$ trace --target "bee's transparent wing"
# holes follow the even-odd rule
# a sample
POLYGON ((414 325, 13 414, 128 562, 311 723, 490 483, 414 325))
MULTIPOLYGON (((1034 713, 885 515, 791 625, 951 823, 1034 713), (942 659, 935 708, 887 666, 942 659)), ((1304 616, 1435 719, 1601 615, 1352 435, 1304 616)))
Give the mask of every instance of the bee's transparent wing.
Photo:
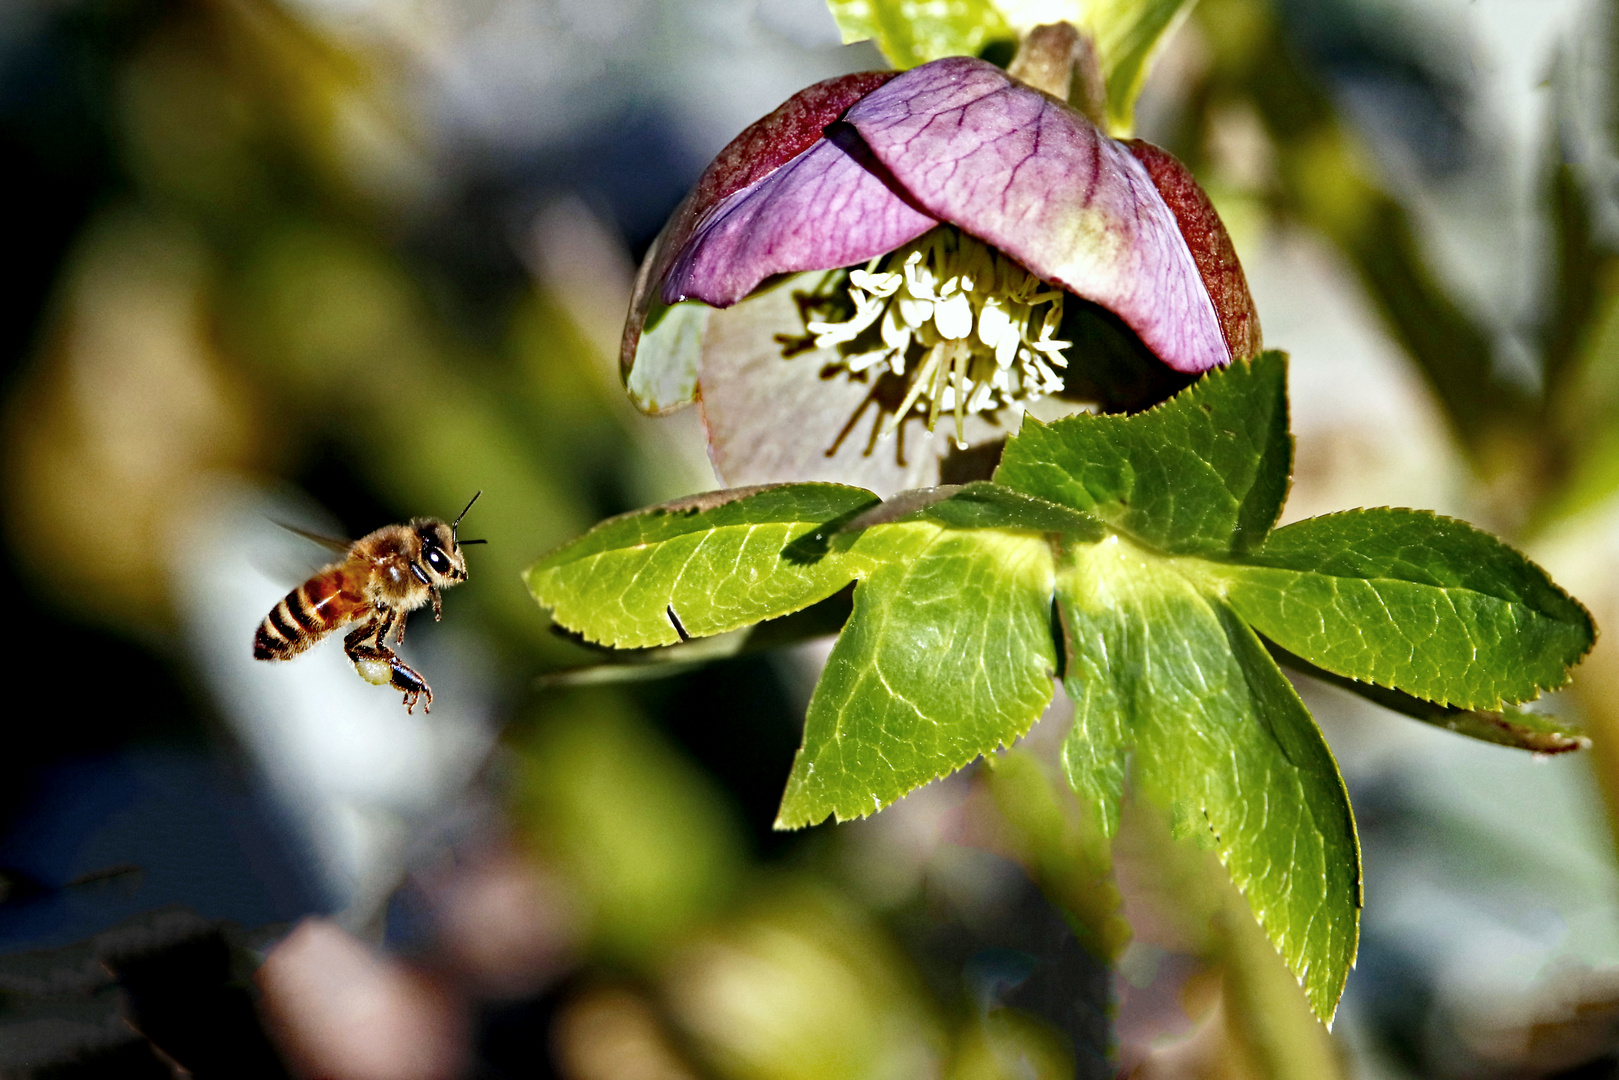
POLYGON ((277 521, 273 524, 285 530, 340 554, 346 553, 352 542, 347 540, 329 536, 303 529, 299 527, 277 521))
POLYGON ((288 590, 307 580, 324 567, 340 560, 350 546, 349 541, 301 528, 273 518, 266 518, 264 523, 276 526, 277 532, 262 533, 262 543, 251 559, 255 568, 266 577, 288 590), (307 544, 316 545, 325 551, 319 553, 307 544), (287 532, 299 538, 296 542, 286 537, 287 532))

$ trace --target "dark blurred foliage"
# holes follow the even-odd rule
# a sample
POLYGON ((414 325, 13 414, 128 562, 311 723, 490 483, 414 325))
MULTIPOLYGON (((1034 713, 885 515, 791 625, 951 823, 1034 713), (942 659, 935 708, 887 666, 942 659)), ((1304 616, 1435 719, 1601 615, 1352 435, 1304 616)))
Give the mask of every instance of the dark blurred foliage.
MULTIPOLYGON (((37 346, 57 275, 78 233, 92 213, 128 190, 131 183, 117 162, 112 117, 112 87, 118 63, 158 19, 155 5, 111 4, 95 9, 72 6, 42 20, 37 32, 7 43, 0 69, 0 137, 15 214, 10 234, 16 272, 0 300, 0 354, 4 359, 4 388, 13 391, 25 362, 37 346)), ((33 722, 18 722, 0 762, 0 818, 5 864, 26 860, 25 809, 44 802, 69 763, 117 753, 133 743, 204 745, 209 710, 181 667, 160 650, 61 614, 14 558, 7 558, 1 571, 10 606, 8 654, 17 671, 37 672, 52 701, 51 713, 71 722, 58 722, 36 712, 33 722), (96 672, 94 681, 74 677, 88 665, 96 672), (108 709, 109 696, 122 702, 108 709)), ((0 903, 35 907, 55 889, 47 884, 19 889, 14 883, 0 903)), ((5 872, 14 882, 31 880, 27 871, 10 866, 5 872)), ((13 947, 29 939, 6 934, 13 947)))

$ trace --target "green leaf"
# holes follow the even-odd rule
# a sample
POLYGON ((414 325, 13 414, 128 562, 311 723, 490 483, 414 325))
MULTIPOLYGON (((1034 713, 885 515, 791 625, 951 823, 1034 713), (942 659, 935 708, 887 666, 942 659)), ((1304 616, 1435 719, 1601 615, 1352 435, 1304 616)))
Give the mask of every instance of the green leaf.
POLYGON ((1056 658, 1051 623, 1053 559, 1045 536, 988 530, 954 530, 921 520, 870 529, 856 545, 870 569, 855 591, 854 612, 833 649, 809 706, 803 746, 795 762, 777 822, 778 828, 795 828, 832 816, 842 820, 868 815, 914 789, 1024 735, 1051 699, 1056 658))
POLYGON ((1350 511, 1306 520, 1276 531, 1260 549, 1235 564, 1206 570, 1221 581, 1229 604, 1266 637, 1313 664, 1337 674, 1394 688, 1442 705, 1489 710, 1535 697, 1541 690, 1559 687, 1594 642, 1595 627, 1587 611, 1552 582, 1543 570, 1504 543, 1465 523, 1423 511, 1384 508, 1350 511))
POLYGON ((1356 681, 1322 669, 1268 641, 1266 646, 1280 665, 1352 693, 1405 716, 1478 740, 1546 755, 1562 754, 1588 748, 1591 743, 1581 725, 1547 713, 1532 712, 1509 705, 1496 710, 1470 710, 1437 704, 1394 689, 1356 681))
POLYGON ((1093 40, 1106 89, 1110 133, 1121 138, 1131 134, 1134 106, 1153 60, 1166 38, 1190 12, 1193 0, 945 0, 922 4, 912 0, 827 0, 845 43, 872 39, 897 70, 903 70, 947 55, 980 55, 989 42, 1014 40, 1037 25, 1066 21, 1087 32, 1093 40))
POLYGON ((536 600, 553 610, 555 621, 594 642, 619 647, 669 646, 685 637, 718 634, 796 611, 834 594, 856 575, 837 552, 819 558, 799 554, 816 535, 830 536, 840 523, 876 503, 875 497, 862 489, 826 484, 799 484, 711 493, 608 520, 530 568, 524 577, 536 600))
POLYGON ((1069 536, 1074 539, 1091 542, 1101 541, 1106 534, 1103 524, 1094 517, 1013 489, 990 482, 978 481, 955 489, 949 498, 929 508, 925 513, 928 518, 953 528, 989 528, 1016 529, 1069 536))
POLYGON ((1113 670, 1115 661, 1129 657, 1133 612, 1108 593, 1108 583, 1096 575, 1098 565, 1093 558, 1085 558, 1068 568, 1057 585, 1057 606, 1065 654, 1063 686, 1074 707, 1074 721, 1061 747, 1061 761, 1070 785, 1103 835, 1110 838, 1118 831, 1127 757, 1133 737, 1129 727, 1130 697, 1120 683, 1126 672, 1113 670))
POLYGON ((596 662, 545 672, 535 680, 540 688, 598 685, 656 680, 677 675, 727 659, 786 647, 837 634, 852 613, 853 582, 832 596, 786 615, 760 622, 750 627, 666 646, 634 649, 601 647, 596 662))
POLYGON ((1361 895, 1358 844, 1346 792, 1334 762, 1311 717, 1258 638, 1229 607, 1186 570, 1191 560, 1165 559, 1121 539, 1075 548, 1057 576, 1056 594, 1069 659, 1064 683, 1076 703, 1076 721, 1062 755, 1071 783, 1109 833, 1115 830, 1128 750, 1132 782, 1147 796, 1169 808, 1178 832, 1213 846, 1269 936, 1302 984, 1318 1016, 1330 1020, 1355 953, 1361 895))
POLYGON ((897 70, 905 70, 939 58, 956 55, 979 55, 990 42, 1015 40, 1016 36, 992 0, 931 0, 925 4, 911 0, 827 0, 846 44, 870 39, 897 70))
POLYGON ((1156 54, 1171 31, 1183 21, 1193 7, 1192 0, 1090 0, 1083 25, 1094 35, 1107 91, 1107 106, 1110 134, 1122 138, 1132 134, 1134 107, 1156 54))
POLYGON ((1091 542, 1100 541, 1106 534, 1104 526, 1093 516, 992 482, 977 481, 964 485, 946 485, 901 493, 849 522, 843 529, 851 531, 887 522, 926 519, 953 528, 988 528, 1011 529, 1063 535, 1091 542))
MULTIPOLYGON (((738 634, 708 647, 721 656, 750 647, 739 628, 762 621, 759 634, 785 640, 832 628, 849 613, 810 704, 804 735, 777 821, 784 828, 865 815, 1023 735, 1049 701, 1058 664, 1077 715, 1062 749, 1062 767, 1096 836, 1114 835, 1127 787, 1166 808, 1177 830, 1213 848, 1322 1019, 1330 1018, 1356 947, 1360 893, 1358 845, 1344 788, 1324 741, 1257 631, 1293 660, 1415 716, 1509 744, 1564 750, 1579 742, 1564 726, 1499 707, 1561 683, 1595 636, 1588 614, 1519 553, 1462 523, 1411 510, 1351 511, 1272 531, 1287 491, 1291 461, 1284 355, 1270 353, 1211 372, 1161 406, 1137 415, 1078 416, 1045 426, 1031 419, 1007 444, 994 482, 906 491, 885 503, 860 488, 807 483, 715 493, 607 522, 530 570, 528 585, 563 625, 611 646, 671 646, 689 636, 738 634)), ((686 645, 643 657, 685 663, 697 651, 686 645)), ((773 431, 761 424, 755 449, 767 455, 773 431)), ((715 318, 708 339, 724 337, 724 319, 715 318)))
POLYGON ((1129 416, 1079 415, 1046 425, 1026 417, 1022 430, 1009 440, 994 478, 997 483, 1094 515, 1114 529, 1164 553, 1224 554, 1257 546, 1275 523, 1288 489, 1293 445, 1288 429, 1285 354, 1270 352, 1211 372, 1167 402, 1147 412, 1129 416))

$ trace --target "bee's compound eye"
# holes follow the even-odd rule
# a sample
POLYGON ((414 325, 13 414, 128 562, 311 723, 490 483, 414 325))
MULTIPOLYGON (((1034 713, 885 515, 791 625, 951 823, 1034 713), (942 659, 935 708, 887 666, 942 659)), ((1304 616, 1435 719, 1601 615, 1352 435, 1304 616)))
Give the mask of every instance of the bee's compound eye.
POLYGON ((441 550, 435 548, 428 550, 427 559, 430 566, 434 571, 440 574, 447 574, 450 569, 450 563, 446 556, 441 550))

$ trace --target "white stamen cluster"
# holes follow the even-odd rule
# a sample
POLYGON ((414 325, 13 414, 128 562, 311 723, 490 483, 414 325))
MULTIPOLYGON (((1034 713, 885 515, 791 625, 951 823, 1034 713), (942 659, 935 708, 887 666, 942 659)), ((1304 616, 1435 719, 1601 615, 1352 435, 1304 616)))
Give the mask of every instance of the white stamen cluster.
POLYGON ((945 225, 847 275, 854 314, 845 321, 808 321, 805 325, 817 348, 837 348, 848 371, 911 375, 903 405, 884 423, 883 434, 891 433, 918 406, 926 413, 928 431, 933 430, 941 411, 954 412, 957 444, 965 448, 963 421, 965 413, 988 413, 1038 400, 1064 385, 1055 369, 1067 367, 1064 351, 1071 343, 1053 338, 1061 320, 1064 294, 984 244, 945 225))

